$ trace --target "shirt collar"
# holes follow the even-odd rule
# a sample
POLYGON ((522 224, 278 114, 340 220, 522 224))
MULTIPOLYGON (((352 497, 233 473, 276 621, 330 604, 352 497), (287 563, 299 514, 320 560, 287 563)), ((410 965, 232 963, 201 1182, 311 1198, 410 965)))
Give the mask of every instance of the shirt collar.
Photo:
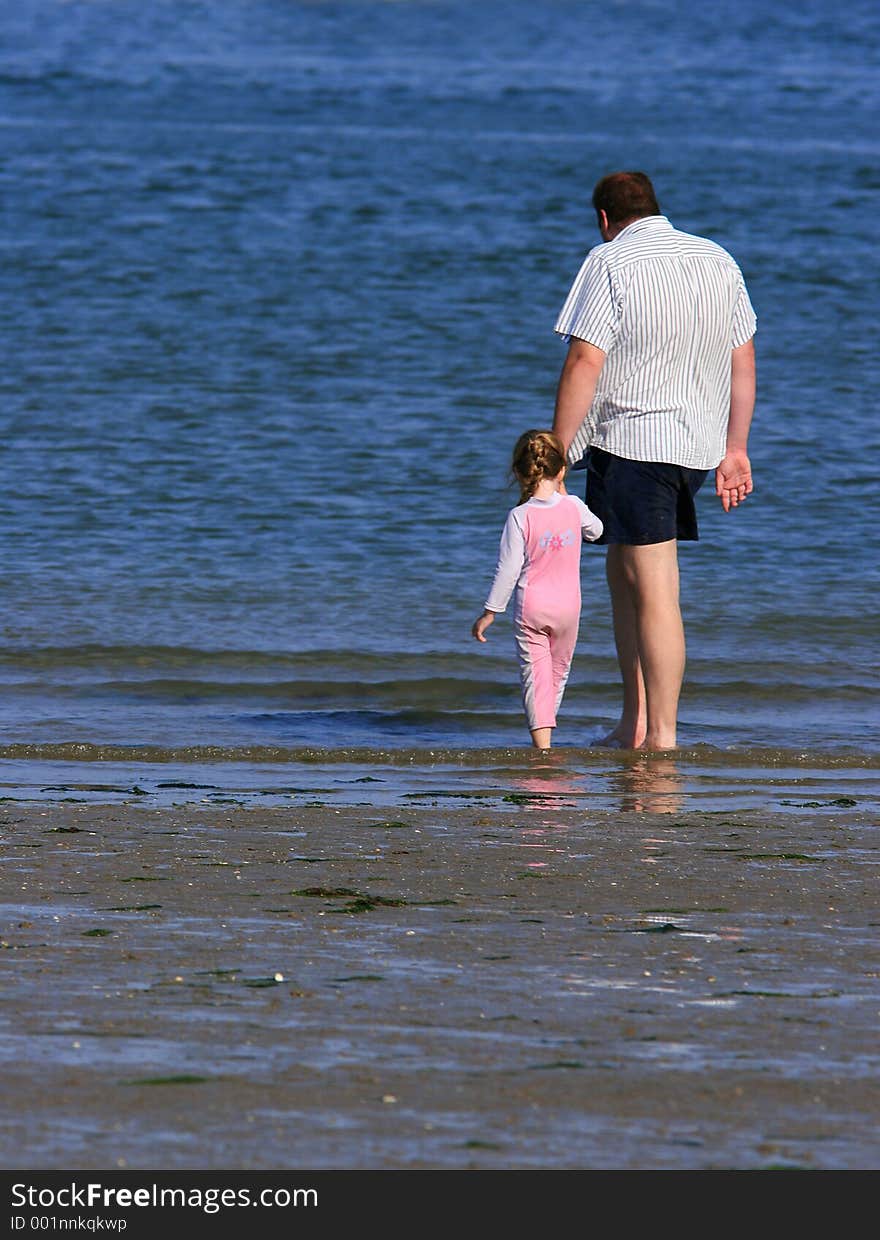
POLYGON ((671 230, 672 226, 668 218, 662 215, 652 215, 635 220, 614 237, 613 241, 651 231, 671 230))

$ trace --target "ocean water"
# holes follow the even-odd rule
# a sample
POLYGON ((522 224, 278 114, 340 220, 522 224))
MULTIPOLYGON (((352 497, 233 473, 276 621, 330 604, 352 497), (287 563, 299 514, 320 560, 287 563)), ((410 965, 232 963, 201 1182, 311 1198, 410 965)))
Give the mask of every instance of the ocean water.
MULTIPOLYGON (((701 542, 681 549, 689 656, 679 735, 698 771, 874 771, 880 763, 877 702, 876 339, 875 223, 880 187, 876 62, 880 12, 868 1, 767 6, 750 0, 712 4, 383 2, 20 0, 0 15, 2 482, 0 497, 0 780, 36 789, 51 773, 132 759, 166 770, 272 765, 280 788, 293 765, 452 762, 496 770, 494 755, 526 745, 509 620, 479 648, 468 635, 492 574, 503 517, 515 498, 506 478, 511 444, 526 426, 549 425, 563 350, 552 323, 585 251, 598 242, 588 198, 596 178, 615 167, 645 168, 672 223, 723 243, 741 263, 758 315, 759 394, 751 446, 756 492, 738 512, 724 515, 709 485, 698 498, 701 542)), ((582 636, 555 740, 588 761, 591 742, 617 717, 618 687, 601 549, 584 549, 582 636)))

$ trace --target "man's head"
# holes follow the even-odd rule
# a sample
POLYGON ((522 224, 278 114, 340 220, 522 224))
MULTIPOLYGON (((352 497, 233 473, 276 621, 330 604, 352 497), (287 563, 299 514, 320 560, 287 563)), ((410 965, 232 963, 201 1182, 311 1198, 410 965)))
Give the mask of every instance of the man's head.
POLYGON ((622 171, 607 175, 598 182, 593 192, 592 202, 597 214, 597 220, 600 232, 606 241, 613 239, 622 229, 635 220, 648 216, 661 214, 651 181, 645 173, 634 171, 622 171))

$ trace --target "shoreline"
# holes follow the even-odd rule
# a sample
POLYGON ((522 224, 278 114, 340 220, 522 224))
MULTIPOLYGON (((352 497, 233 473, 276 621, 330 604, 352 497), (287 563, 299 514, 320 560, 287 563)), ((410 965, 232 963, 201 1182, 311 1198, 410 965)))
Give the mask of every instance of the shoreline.
POLYGON ((545 804, 585 812, 769 812, 793 815, 811 811, 834 813, 851 807, 868 814, 880 807, 880 755, 749 750, 718 751, 709 746, 657 754, 609 749, 555 749, 543 754, 526 748, 457 750, 332 749, 284 750, 258 747, 239 751, 207 746, 168 751, 156 747, 70 745, 0 748, 0 805, 81 804, 165 808, 238 805, 241 809, 373 806, 377 808, 486 805, 500 810, 510 803, 545 804))
POLYGON ((554 1169, 875 1168, 880 1160, 876 1019, 879 1003, 875 831, 859 805, 787 812, 619 811, 533 800, 461 804, 438 796, 435 804, 285 806, 4 803, 5 1070, 4 1166, 37 1169, 554 1169))

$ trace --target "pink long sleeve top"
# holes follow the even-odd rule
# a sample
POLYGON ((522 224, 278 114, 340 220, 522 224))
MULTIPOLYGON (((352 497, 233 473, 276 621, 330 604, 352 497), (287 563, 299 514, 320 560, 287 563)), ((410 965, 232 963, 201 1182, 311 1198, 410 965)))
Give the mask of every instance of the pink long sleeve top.
POLYGON ((580 606, 580 552, 583 541, 593 541, 601 536, 603 529, 602 521, 575 495, 556 493, 545 501, 534 498, 510 510, 501 536, 499 556, 494 579, 485 606, 486 611, 504 612, 514 591, 517 591, 517 617, 523 616, 527 593, 539 593, 563 613, 580 606))

